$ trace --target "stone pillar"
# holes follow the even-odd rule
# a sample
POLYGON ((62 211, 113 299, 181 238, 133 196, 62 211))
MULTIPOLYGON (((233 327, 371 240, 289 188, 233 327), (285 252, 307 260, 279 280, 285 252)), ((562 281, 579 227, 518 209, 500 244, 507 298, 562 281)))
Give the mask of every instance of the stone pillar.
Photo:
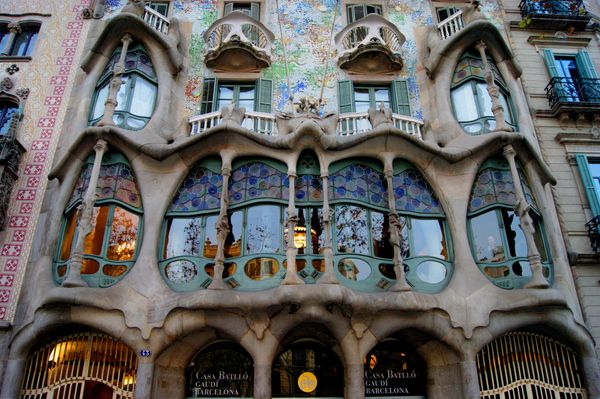
POLYGON ((322 177, 323 193, 323 223, 325 234, 325 239, 323 245, 323 251, 325 266, 325 271, 317 283, 326 284, 339 284, 334 269, 333 258, 332 239, 331 241, 332 232, 330 216, 330 210, 328 196, 328 173, 324 172, 321 176, 322 177))
POLYGON ((255 362, 254 367, 254 372, 253 397, 257 399, 271 399, 271 363, 265 364, 261 362, 255 362))
POLYGON ((79 216, 78 214, 77 227, 78 235, 74 250, 71 256, 69 273, 62 285, 64 287, 84 287, 88 285, 81 277, 81 271, 84 253, 84 241, 88 234, 90 234, 93 228, 93 215, 94 207, 97 196, 96 189, 103 157, 107 149, 107 142, 99 138, 94 147, 96 153, 88 186, 82 202, 78 207, 79 216))
MULTIPOLYGON (((344 397, 347 398, 362 399, 365 397, 364 376, 364 367, 362 363, 357 364, 353 363, 351 364, 345 364, 345 388, 344 397)), ((324 381, 319 381, 319 383, 324 383, 324 381)))
POLYGON ((496 128, 493 130, 500 131, 513 131, 506 123, 504 119, 504 112, 499 101, 499 89, 494 80, 494 75, 489 65, 485 50, 486 46, 482 40, 476 43, 476 48, 480 54, 484 69, 484 75, 487 85, 487 89, 492 102, 492 112, 494 115, 496 123, 496 128))
POLYGON ((143 357, 138 357, 138 362, 136 380, 135 395, 135 399, 144 399, 152 397, 152 385, 154 370, 154 360, 149 358, 143 357))
POLYGON ((25 358, 19 358, 17 359, 10 359, 7 363, 3 380, 0 399, 14 399, 20 397, 20 390, 24 372, 25 362, 25 358))
POLYGON ((530 207, 525 198, 515 160, 516 153, 511 144, 504 147, 503 155, 509 163, 515 189, 517 200, 515 207, 515 212, 519 215, 520 221, 520 227, 524 234, 526 241, 528 252, 528 258, 532 271, 532 278, 525 286, 525 288, 548 288, 549 284, 543 275, 541 257, 535 243, 534 237, 535 229, 533 222, 529 214, 530 207))
POLYGON ((118 104, 117 99, 117 95, 123 82, 122 81, 122 76, 125 70, 125 60, 129 45, 133 40, 130 34, 125 34, 121 40, 122 44, 120 56, 118 62, 114 65, 113 76, 109 85, 109 91, 105 105, 104 115, 98 123, 98 126, 114 125, 113 116, 118 104))
POLYGON ((8 24, 9 36, 4 48, 0 50, 0 54, 6 56, 8 56, 17 36, 22 33, 22 29, 18 24, 13 22, 8 24))
POLYGON ((401 249, 402 241, 402 235, 403 223, 397 213, 394 194, 393 191, 393 167, 390 162, 386 162, 384 174, 386 178, 389 208, 390 242, 393 246, 394 252, 393 258, 394 270, 396 278, 396 282, 390 291, 408 291, 412 289, 406 280, 401 249))
POLYGON ((227 288, 223 280, 224 264, 225 257, 224 252, 225 241, 230 231, 229 228, 229 221, 227 212, 229 200, 228 187, 232 171, 230 165, 224 163, 222 167, 221 172, 223 178, 221 202, 220 203, 220 213, 216 224, 217 236, 217 250, 215 258, 215 263, 213 271, 213 280, 207 289, 223 290, 227 288))
MULTIPOLYGON (((295 228, 299 220, 297 211, 295 205, 295 182, 296 176, 295 171, 288 171, 289 185, 288 212, 288 219, 287 217, 286 225, 288 240, 286 251, 287 263, 287 270, 286 275, 282 283, 284 285, 288 285, 303 284, 304 282, 297 274, 296 260, 297 250, 295 246, 294 237, 295 228)), ((310 233, 307 231, 307 241, 310 233)))
POLYGON ((476 362, 476 355, 469 353, 464 353, 462 359, 460 363, 462 379, 463 394, 465 398, 472 399, 480 399, 480 391, 478 379, 478 372, 476 362))

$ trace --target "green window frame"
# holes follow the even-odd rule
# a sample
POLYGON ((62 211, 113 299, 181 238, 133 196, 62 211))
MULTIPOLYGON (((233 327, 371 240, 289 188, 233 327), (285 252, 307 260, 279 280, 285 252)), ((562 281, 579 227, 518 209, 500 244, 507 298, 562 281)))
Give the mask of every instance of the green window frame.
POLYGON ((157 2, 151 1, 153 2, 146 2, 146 6, 155 11, 166 17, 168 16, 169 6, 170 2, 157 2))
MULTIPOLYGON (((126 202, 118 196, 124 193, 113 192, 113 196, 96 200, 94 207, 93 231, 85 238, 83 262, 81 277, 91 287, 109 287, 120 281, 135 264, 143 236, 143 209, 141 205, 141 199, 137 198, 135 202, 139 202, 139 207, 126 202)), ((95 161, 93 153, 87 159, 79 180, 78 185, 74 190, 72 197, 64 212, 61 230, 54 258, 53 274, 55 283, 61 285, 70 271, 71 258, 79 235, 77 224, 79 212, 78 208, 89 183, 91 167, 95 161)), ((122 172, 123 165, 132 172, 127 159, 119 153, 107 153, 103 158, 102 167, 109 171, 107 175, 117 180, 122 172)), ((96 193, 103 193, 105 188, 99 181, 96 189, 96 193)), ((139 191, 136 186, 135 194, 139 196, 139 191)), ((133 184, 136 184, 135 177, 132 177, 133 184)))
POLYGON ((438 23, 440 23, 460 11, 460 8, 459 8, 455 6, 449 6, 445 7, 435 7, 435 10, 438 21, 438 23))
POLYGON ((589 54, 586 49, 581 49, 576 52, 560 52, 556 53, 550 49, 543 49, 543 57, 550 79, 556 78, 552 86, 558 102, 598 102, 598 91, 600 90, 596 81, 587 81, 584 79, 598 79, 598 75, 589 54), (564 62, 572 58, 574 68, 570 71, 566 71, 564 67, 564 62))
MULTIPOLYGON (((158 83, 151 59, 142 44, 132 44, 126 53, 125 72, 122 76, 123 81, 117 94, 117 100, 118 104, 113 115, 113 121, 116 125, 126 129, 136 131, 144 128, 154 113, 158 91, 158 83)), ((117 48, 113 54, 103 71, 96 87, 88 119, 90 127, 100 121, 104 115, 104 105, 108 96, 110 84, 113 76, 113 69, 120 56, 121 48, 117 48)))
POLYGON ((372 107, 378 108, 377 98, 376 94, 377 90, 385 89, 389 90, 389 98, 387 102, 394 113, 409 116, 411 116, 411 112, 407 80, 395 80, 387 84, 356 84, 350 80, 338 81, 338 103, 340 113, 344 113, 357 112, 357 90, 359 90, 358 94, 368 94, 364 92, 368 90, 369 104, 372 107))
POLYGON ((353 4, 347 6, 347 17, 348 25, 370 14, 383 15, 383 9, 381 5, 377 4, 353 4))
POLYGON ((241 105, 246 107, 247 111, 254 111, 270 113, 272 108, 272 80, 266 79, 261 79, 254 81, 220 81, 216 78, 204 78, 202 97, 200 104, 200 112, 203 114, 219 111, 221 107, 227 106, 230 103, 224 103, 225 100, 229 101, 233 100, 237 107, 241 105), (232 95, 223 99, 226 87, 232 95), (247 92, 252 92, 252 97, 244 96, 247 92))
POLYGON ((593 217, 600 216, 600 157, 595 157, 577 153, 575 157, 582 182, 584 187, 587 200, 593 217))

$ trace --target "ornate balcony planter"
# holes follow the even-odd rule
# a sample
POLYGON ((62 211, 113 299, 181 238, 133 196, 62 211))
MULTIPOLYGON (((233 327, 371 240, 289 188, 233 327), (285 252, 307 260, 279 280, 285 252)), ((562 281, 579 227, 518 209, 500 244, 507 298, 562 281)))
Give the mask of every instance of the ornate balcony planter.
POLYGON ((519 6, 523 19, 520 25, 523 27, 538 28, 546 28, 554 30, 558 30, 572 27, 576 29, 584 29, 592 17, 586 10, 582 0, 522 0, 519 6))
POLYGON ((405 39, 396 26, 377 14, 370 14, 347 26, 335 36, 335 43, 338 55, 338 66, 349 71, 362 74, 390 73, 401 70, 403 66, 403 61, 401 57, 401 48, 405 39))
POLYGON ((592 78, 575 78, 553 77, 545 88, 552 112, 553 116, 562 115, 567 115, 571 113, 582 115, 589 114, 587 115, 600 114, 600 79, 592 78))
POLYGON ((213 23, 204 34, 204 39, 206 43, 205 62, 207 67, 223 71, 252 72, 271 66, 271 48, 275 38, 274 34, 258 21, 240 11, 234 11, 213 23))

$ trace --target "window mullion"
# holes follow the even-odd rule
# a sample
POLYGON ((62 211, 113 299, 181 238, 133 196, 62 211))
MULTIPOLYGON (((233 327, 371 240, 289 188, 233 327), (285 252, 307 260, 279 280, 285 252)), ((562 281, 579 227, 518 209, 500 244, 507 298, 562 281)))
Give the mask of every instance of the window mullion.
POLYGON ((507 235, 508 233, 507 228, 511 228, 506 226, 503 217, 503 208, 498 208, 493 211, 497 214, 496 215, 498 221, 498 225, 502 242, 503 248, 505 254, 505 259, 512 257, 512 256, 507 235))
MULTIPOLYGON (((99 256, 104 259, 107 259, 107 255, 110 238, 110 234, 112 229, 112 224, 113 222, 116 205, 108 205, 109 209, 107 217, 103 240, 101 250, 99 256)), ((101 207, 107 205, 102 205, 97 209, 99 213, 101 207)), ((96 229, 98 226, 96 223, 96 229)))

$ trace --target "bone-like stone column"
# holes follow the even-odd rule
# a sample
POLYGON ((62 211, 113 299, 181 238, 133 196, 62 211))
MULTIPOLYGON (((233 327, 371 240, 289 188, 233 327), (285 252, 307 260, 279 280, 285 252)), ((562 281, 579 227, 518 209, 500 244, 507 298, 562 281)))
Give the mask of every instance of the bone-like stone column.
POLYGON ((541 257, 535 243, 534 237, 535 229, 533 222, 529 214, 530 207, 525 198, 515 160, 516 153, 511 144, 504 147, 503 154, 509 164, 514 184, 517 200, 515 207, 515 212, 519 215, 520 221, 520 227, 524 234, 526 241, 528 253, 528 258, 532 272, 532 278, 525 286, 525 288, 548 288, 549 284, 543 275, 541 257))
POLYGON ((349 398, 361 399, 365 397, 364 376, 364 367, 362 363, 354 363, 350 364, 345 364, 345 380, 346 380, 344 397, 349 398))
POLYGON ((411 286, 407 283, 405 275, 401 248, 402 240, 402 222, 396 210, 395 198, 393 192, 393 167, 390 162, 386 162, 384 171, 388 189, 387 188, 389 206, 390 242, 393 246, 394 252, 393 258, 394 270, 396 278, 396 282, 390 291, 407 291, 411 290, 411 286))
MULTIPOLYGON (((288 173, 289 189, 288 208, 287 212, 288 216, 286 223, 288 237, 288 241, 286 250, 287 264, 287 270, 286 275, 282 283, 284 285, 288 285, 303 284, 304 282, 297 274, 296 259, 297 249, 294 240, 294 231, 299 219, 295 204, 295 182, 296 176, 295 171, 290 170, 288 173)), ((311 232, 306 232, 307 236, 311 232)))
POLYGON ((153 397, 151 392, 154 370, 154 364, 153 360, 146 358, 138 357, 138 363, 136 379, 135 394, 135 399, 144 399, 153 397))
POLYGON ((97 196, 96 189, 100 171, 103 156, 107 149, 107 142, 99 138, 94 147, 95 153, 95 158, 90 177, 89 183, 82 202, 78 207, 78 213, 77 228, 78 234, 75 246, 71 257, 69 274, 62 284, 63 287, 84 287, 88 285, 81 277, 81 271, 84 253, 84 245, 85 239, 91 232, 93 228, 93 211, 97 196))
POLYGON ((123 82, 122 81, 122 76, 125 70, 125 59, 130 44, 133 40, 130 34, 126 34, 121 38, 122 46, 118 62, 114 65, 113 76, 109 85, 109 92, 105 104, 104 114, 102 118, 98 123, 98 126, 114 125, 113 116, 118 104, 117 95, 123 82))
POLYGON ((222 290, 227 289, 223 279, 224 263, 225 257, 224 253, 225 245, 225 241, 230 231, 227 211, 229 202, 229 195, 228 190, 229 182, 232 171, 230 165, 224 161, 221 171, 223 180, 222 187, 222 193, 220 205, 220 211, 216 225, 217 235, 217 251, 215 257, 215 263, 213 271, 213 279, 208 289, 222 290))
POLYGON ((485 50, 487 45, 482 41, 476 43, 476 48, 479 52, 484 68, 484 77, 486 81, 488 92, 492 101, 492 112, 494 115, 496 123, 496 128, 493 130, 500 131, 513 131, 506 123, 504 119, 504 112, 499 100, 499 89, 494 80, 494 75, 489 65, 485 50))
POLYGON ((475 355, 470 353, 465 353, 463 358, 460 363, 462 380, 463 392, 465 398, 469 398, 474 399, 480 397, 480 391, 478 379, 478 372, 477 368, 475 355))
POLYGON ((323 193, 323 224, 325 233, 325 237, 323 245, 323 251, 325 266, 325 271, 317 283, 326 284, 339 284, 334 270, 332 241, 331 239, 332 233, 329 202, 328 197, 328 172, 322 172, 321 179, 322 177, 323 193))
POLYGON ((9 52, 12 47, 17 36, 18 35, 22 33, 22 28, 17 24, 13 22, 8 24, 9 36, 4 48, 0 49, 0 54, 6 56, 10 55, 9 52))
POLYGON ((270 363, 264 363, 261 361, 259 362, 255 362, 254 367, 254 372, 253 397, 257 399, 271 399, 271 378, 272 372, 270 363))
POLYGON ((1 394, 0 399, 12 399, 20 397, 20 388, 24 377, 25 365, 25 358, 10 358, 7 362, 3 378, 3 382, 0 386, 1 390, 1 394))

